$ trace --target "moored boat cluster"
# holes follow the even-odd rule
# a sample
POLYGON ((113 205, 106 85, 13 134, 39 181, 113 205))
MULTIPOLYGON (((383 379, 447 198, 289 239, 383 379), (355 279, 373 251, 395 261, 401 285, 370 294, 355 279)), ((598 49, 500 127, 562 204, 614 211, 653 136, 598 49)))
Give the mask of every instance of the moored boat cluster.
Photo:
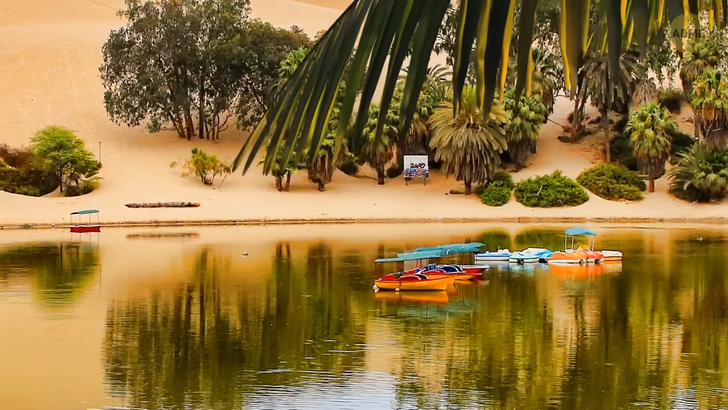
POLYGON ((375 280, 374 290, 437 290, 442 291, 457 281, 468 281, 482 276, 490 263, 507 263, 520 265, 542 263, 550 265, 582 265, 610 263, 622 263, 622 252, 614 250, 594 250, 596 233, 586 228, 573 228, 565 231, 564 249, 554 251, 544 248, 528 248, 514 253, 506 249, 500 249, 492 252, 479 250, 486 245, 482 243, 471 243, 444 245, 417 248, 413 252, 398 254, 396 258, 377 259, 374 263, 403 263, 409 261, 423 262, 434 259, 438 263, 431 263, 411 269, 389 274, 375 280), (442 256, 467 253, 474 254, 475 265, 440 264, 442 256), (576 237, 588 237, 588 243, 575 247, 576 237))

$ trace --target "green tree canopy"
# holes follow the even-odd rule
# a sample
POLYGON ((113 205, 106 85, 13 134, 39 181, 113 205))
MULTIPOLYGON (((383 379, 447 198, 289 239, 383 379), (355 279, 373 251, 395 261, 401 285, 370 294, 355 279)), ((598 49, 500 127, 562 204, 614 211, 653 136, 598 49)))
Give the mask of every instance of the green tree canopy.
POLYGON ((77 186, 83 179, 93 177, 99 169, 100 165, 94 158, 93 154, 85 148, 84 141, 76 136, 71 130, 58 126, 49 126, 38 132, 31 140, 31 148, 41 161, 43 169, 57 176, 62 191, 70 186, 77 186))

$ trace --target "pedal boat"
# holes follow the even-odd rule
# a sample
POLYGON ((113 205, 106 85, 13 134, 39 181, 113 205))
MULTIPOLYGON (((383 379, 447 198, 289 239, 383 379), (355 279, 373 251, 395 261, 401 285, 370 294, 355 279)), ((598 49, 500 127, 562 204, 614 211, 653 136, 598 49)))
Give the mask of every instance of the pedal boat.
POLYGON ((552 252, 544 248, 528 248, 522 251, 512 253, 509 259, 509 263, 516 264, 539 263, 537 262, 543 261, 545 262, 548 257, 554 252, 552 252))
POLYGON ((402 290, 431 291, 443 291, 454 282, 454 277, 445 276, 437 278, 429 278, 426 274, 420 273, 412 275, 402 275, 394 274, 388 275, 379 279, 375 280, 375 287, 381 290, 391 290, 398 291, 402 290))
POLYGON ((498 251, 494 252, 487 251, 482 253, 476 253, 474 257, 476 262, 477 263, 500 262, 508 262, 510 257, 512 253, 507 249, 499 249, 498 251))

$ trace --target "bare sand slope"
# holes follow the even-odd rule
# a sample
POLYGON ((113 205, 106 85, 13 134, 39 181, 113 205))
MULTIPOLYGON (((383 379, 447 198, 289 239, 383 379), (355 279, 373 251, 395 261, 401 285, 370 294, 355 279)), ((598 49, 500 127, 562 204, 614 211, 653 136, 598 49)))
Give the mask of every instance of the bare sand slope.
MULTIPOLYGON (((425 186, 417 180, 407 187, 401 178, 379 187, 373 179, 356 179, 339 173, 323 194, 305 179, 305 173, 296 175, 289 193, 276 192, 272 177, 263 177, 256 168, 243 177, 239 173, 229 177, 221 189, 206 187, 191 178, 180 178, 180 170, 170 168, 169 164, 187 157, 191 148, 196 146, 227 159, 234 158, 247 134, 239 131, 226 132, 219 142, 181 140, 170 133, 150 135, 143 129, 115 125, 109 121, 102 104, 103 91, 98 74, 102 45, 111 30, 122 25, 115 11, 123 4, 122 0, 88 1, 76 0, 40 1, 0 0, 0 104, 0 123, 5 125, 0 142, 24 146, 34 132, 50 124, 65 125, 77 131, 93 152, 100 151, 102 187, 91 194, 76 198, 51 197, 31 198, 0 192, 0 226, 30 223, 64 223, 72 211, 84 208, 98 208, 104 221, 364 218, 484 218, 551 217, 710 218, 727 216, 728 204, 699 206, 680 202, 666 195, 666 181, 658 180, 657 191, 640 204, 614 203, 595 198, 578 208, 530 210, 514 202, 497 209, 484 206, 476 199, 446 193, 460 184, 434 173, 425 186), (203 205, 195 209, 127 209, 125 202, 194 201, 203 205)), ((530 167, 516 175, 516 179, 561 169, 572 178, 594 161, 593 137, 578 145, 561 144, 557 139, 561 128, 550 123, 543 128, 539 150, 530 167)), ((339 11, 291 0, 253 0, 254 15, 280 26, 297 25, 311 34, 328 27, 338 15, 339 11)), ((562 100, 552 118, 564 124, 570 105, 562 100)), ((330 0, 325 5, 339 8, 347 2, 330 0)))

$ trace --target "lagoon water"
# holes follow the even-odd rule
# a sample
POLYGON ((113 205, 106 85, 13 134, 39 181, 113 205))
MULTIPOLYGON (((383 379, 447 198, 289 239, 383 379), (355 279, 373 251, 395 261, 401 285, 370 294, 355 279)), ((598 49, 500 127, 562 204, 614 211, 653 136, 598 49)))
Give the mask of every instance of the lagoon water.
POLYGON ((646 408, 705 409, 728 408, 728 230, 720 227, 657 226, 635 227, 592 225, 599 234, 597 248, 622 250, 626 258, 621 265, 584 268, 514 267, 492 266, 479 282, 459 284, 442 293, 374 293, 371 286, 376 276, 373 260, 417 247, 472 240, 513 250, 531 246, 562 247, 564 226, 474 225, 324 226, 131 229, 106 229, 99 235, 73 236, 64 230, 0 232, 0 409, 27 410, 127 408, 132 409, 518 409, 642 409, 646 408))

